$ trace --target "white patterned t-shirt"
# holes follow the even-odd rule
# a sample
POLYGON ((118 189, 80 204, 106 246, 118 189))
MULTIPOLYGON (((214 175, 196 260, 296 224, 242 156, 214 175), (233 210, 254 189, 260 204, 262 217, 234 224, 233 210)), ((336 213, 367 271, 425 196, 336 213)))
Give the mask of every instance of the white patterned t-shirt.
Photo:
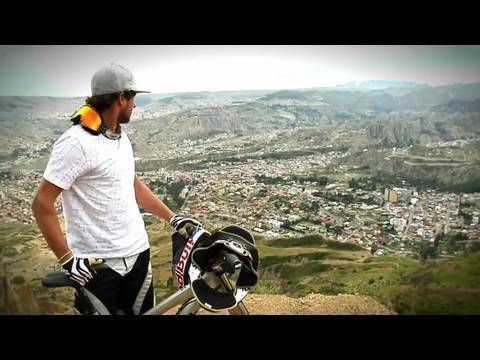
POLYGON ((136 201, 134 186, 135 168, 132 146, 124 130, 119 140, 111 140, 102 135, 94 136, 77 125, 68 129, 55 143, 44 176, 46 180, 63 189, 62 196, 62 204, 64 215, 67 241, 75 256, 85 258, 89 257, 108 258, 125 257, 137 254, 149 248, 149 243, 142 216, 136 201))

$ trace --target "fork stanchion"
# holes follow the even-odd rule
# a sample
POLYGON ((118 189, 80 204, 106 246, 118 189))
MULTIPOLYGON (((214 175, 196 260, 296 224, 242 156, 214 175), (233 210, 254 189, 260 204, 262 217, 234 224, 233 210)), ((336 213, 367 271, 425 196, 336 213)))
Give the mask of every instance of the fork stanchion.
MULTIPOLYGON (((237 306, 233 308, 228 310, 229 314, 232 315, 249 315, 248 311, 246 307, 243 302, 244 301, 240 301, 237 305, 237 306)), ((230 291, 233 290, 233 285, 232 285, 230 280, 226 275, 224 272, 219 278, 222 284, 226 289, 230 291)))
POLYGON ((228 310, 229 314, 232 315, 249 315, 249 313, 246 307, 243 302, 244 301, 240 301, 237 306, 233 308, 228 310))

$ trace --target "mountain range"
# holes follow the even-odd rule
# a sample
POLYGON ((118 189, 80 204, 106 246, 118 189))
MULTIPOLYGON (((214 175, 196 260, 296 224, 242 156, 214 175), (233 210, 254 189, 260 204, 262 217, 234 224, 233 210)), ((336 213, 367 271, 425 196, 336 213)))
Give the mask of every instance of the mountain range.
MULTIPOLYGON (((313 129, 322 124, 361 124, 368 128, 369 141, 387 146, 401 146, 445 140, 461 139, 478 136, 480 132, 480 83, 431 87, 402 82, 393 83, 373 81, 368 83, 371 87, 388 86, 398 86, 393 88, 365 91, 355 91, 338 88, 324 88, 274 91, 270 90, 206 92, 171 94, 155 94, 139 95, 136 99, 137 106, 129 126, 133 131, 133 140, 137 142, 148 141, 153 144, 173 140, 204 138, 221 133, 243 135, 255 134, 276 130, 308 127, 313 129)), ((85 98, 17 97, 0 97, 1 144, 0 160, 32 142, 45 142, 47 147, 70 125, 68 118, 76 108, 83 103, 85 98)))
POLYGON ((344 83, 346 84, 337 85, 337 88, 342 89, 352 89, 375 90, 383 90, 395 88, 419 88, 430 87, 430 85, 424 84, 419 84, 411 82, 399 81, 372 80, 367 81, 355 81, 344 83))

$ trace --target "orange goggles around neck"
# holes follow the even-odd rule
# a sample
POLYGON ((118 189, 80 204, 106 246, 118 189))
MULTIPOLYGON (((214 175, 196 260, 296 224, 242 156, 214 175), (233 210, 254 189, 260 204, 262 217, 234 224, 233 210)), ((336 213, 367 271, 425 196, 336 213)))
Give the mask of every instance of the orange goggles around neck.
POLYGON ((89 132, 95 135, 102 133, 103 127, 103 123, 101 115, 92 107, 88 105, 82 105, 71 117, 71 121, 75 124, 73 125, 81 124, 82 127, 89 132))

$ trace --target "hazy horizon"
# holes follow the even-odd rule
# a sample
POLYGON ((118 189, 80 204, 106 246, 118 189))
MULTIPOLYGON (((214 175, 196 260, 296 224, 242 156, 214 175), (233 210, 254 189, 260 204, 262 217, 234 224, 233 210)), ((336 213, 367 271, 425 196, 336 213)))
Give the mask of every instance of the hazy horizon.
POLYGON ((149 90, 156 95, 193 92, 306 89, 310 88, 333 87, 353 81, 401 81, 438 86, 454 84, 466 84, 480 82, 480 46, 450 45, 175 45, 7 45, 0 45, 0 96, 86 97, 90 95, 90 81, 93 74, 100 66, 113 62, 123 65, 133 72, 139 89, 149 90))

